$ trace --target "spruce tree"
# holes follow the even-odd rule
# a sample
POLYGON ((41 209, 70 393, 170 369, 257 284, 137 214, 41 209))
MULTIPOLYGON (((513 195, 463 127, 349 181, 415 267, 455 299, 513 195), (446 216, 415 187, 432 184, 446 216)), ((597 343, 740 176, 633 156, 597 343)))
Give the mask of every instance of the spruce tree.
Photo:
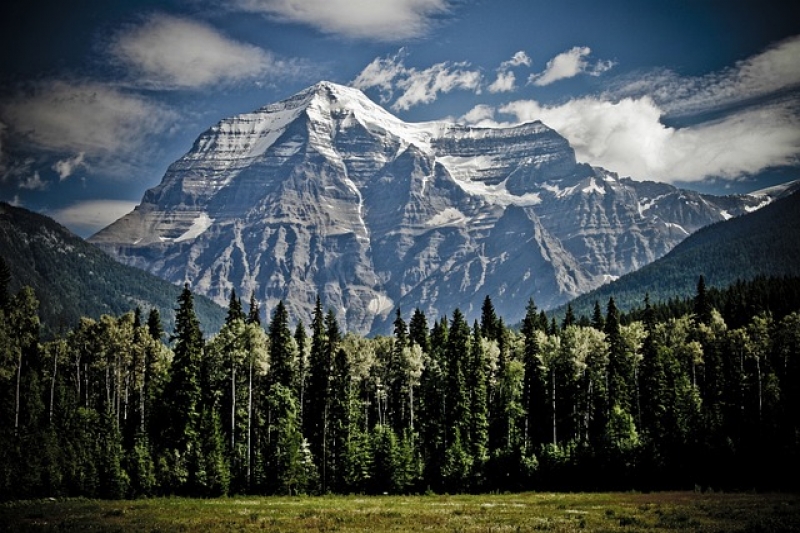
POLYGON ((163 429, 164 458, 171 478, 169 482, 170 488, 178 492, 185 492, 188 480, 196 478, 198 472, 191 470, 200 466, 194 460, 190 465, 189 454, 200 449, 200 421, 202 393, 201 386, 201 365, 204 341, 194 309, 193 298, 187 282, 178 299, 179 306, 176 312, 176 320, 175 331, 171 338, 174 342, 174 355, 170 371, 170 379, 165 387, 162 403, 168 415, 169 425, 163 429))
POLYGON ((466 380, 469 393, 469 451, 472 457, 473 467, 472 479, 475 487, 481 486, 484 478, 484 468, 488 459, 489 443, 489 421, 487 390, 487 381, 488 363, 483 344, 481 329, 476 321, 474 325, 469 350, 469 357, 466 380))
POLYGON ((499 326, 498 319, 491 299, 488 294, 483 301, 481 312, 481 317, 480 328, 482 336, 490 340, 498 340, 499 334, 499 326))
POLYGON ((270 384, 279 383, 289 389, 294 389, 297 379, 296 374, 297 370, 296 353, 294 342, 289 325, 288 313, 283 302, 279 301, 275 309, 269 328, 270 350, 270 384))
POLYGON ((149 310, 147 324, 147 329, 150 336, 157 341, 162 342, 165 336, 159 312, 157 308, 154 307, 149 310))
POLYGON ((424 313, 418 308, 416 308, 409 323, 409 341, 420 346, 423 352, 427 354, 431 351, 427 319, 424 313))
POLYGON ((535 303, 530 299, 526 308, 526 314, 523 320, 521 332, 523 336, 523 347, 522 360, 524 371, 522 402, 525 415, 522 431, 523 438, 525 445, 528 449, 536 449, 548 441, 545 429, 548 410, 546 396, 546 382, 541 360, 540 348, 538 338, 538 328, 535 303))
POLYGON ((261 325, 260 308, 255 296, 255 292, 253 290, 250 297, 248 315, 247 313, 246 323, 250 324, 254 324, 261 325))

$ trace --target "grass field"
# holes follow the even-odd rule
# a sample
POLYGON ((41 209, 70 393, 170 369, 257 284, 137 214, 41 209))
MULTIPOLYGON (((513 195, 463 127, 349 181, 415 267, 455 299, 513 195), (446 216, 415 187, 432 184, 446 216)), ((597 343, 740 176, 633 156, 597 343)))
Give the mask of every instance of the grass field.
POLYGON ((590 494, 532 493, 499 495, 343 497, 241 497, 205 500, 173 498, 126 501, 70 500, 59 501, 47 500, 0 503, 0 531, 185 532, 216 531, 346 532, 351 531, 422 531, 461 532, 596 531, 600 532, 631 531, 771 532, 800 531, 800 495, 780 494, 670 492, 666 493, 604 493, 590 494))

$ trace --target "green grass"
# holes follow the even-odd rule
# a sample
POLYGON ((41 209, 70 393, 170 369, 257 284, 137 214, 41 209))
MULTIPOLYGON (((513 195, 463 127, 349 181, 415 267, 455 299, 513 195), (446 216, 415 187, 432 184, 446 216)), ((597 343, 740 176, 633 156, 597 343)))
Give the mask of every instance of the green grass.
POLYGON ((615 532, 650 531, 747 532, 800 531, 800 495, 780 494, 742 494, 671 492, 667 493, 595 493, 589 494, 533 493, 497 495, 385 497, 336 496, 326 497, 241 497, 205 500, 173 498, 126 501, 70 500, 57 501, 49 500, 11 502, 0 505, 0 531, 182 532, 219 531, 341 532, 364 531, 500 532, 577 531, 615 532))

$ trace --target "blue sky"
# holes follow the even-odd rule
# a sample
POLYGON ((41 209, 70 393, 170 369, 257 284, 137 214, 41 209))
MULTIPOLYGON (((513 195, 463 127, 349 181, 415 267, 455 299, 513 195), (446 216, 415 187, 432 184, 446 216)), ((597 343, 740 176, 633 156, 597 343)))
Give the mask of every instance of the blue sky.
POLYGON ((540 119, 569 139, 580 160, 638 179, 652 179, 719 194, 750 191, 800 176, 800 4, 769 0, 559 1, 509 0, 230 0, 224 8, 209 0, 137 1, 79 0, 70 1, 30 0, 5 2, 0 13, 0 199, 50 215, 85 237, 134 208, 145 190, 159 183, 168 165, 189 150, 200 133, 221 119, 283 99, 322 79, 354 86, 406 121, 450 120, 479 125, 508 125, 540 119))

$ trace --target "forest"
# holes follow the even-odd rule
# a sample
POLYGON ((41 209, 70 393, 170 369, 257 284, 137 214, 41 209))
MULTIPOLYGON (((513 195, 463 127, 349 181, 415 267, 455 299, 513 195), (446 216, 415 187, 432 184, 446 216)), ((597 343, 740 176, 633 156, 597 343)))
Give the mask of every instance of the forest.
POLYGON ((247 309, 232 292, 224 327, 209 339, 201 332, 188 284, 176 303, 175 331, 165 333, 157 309, 82 320, 74 328, 47 342, 40 337, 37 298, 28 286, 10 295, 6 273, 0 287, 0 500, 52 497, 131 498, 165 495, 208 497, 238 494, 378 494, 469 493, 535 490, 796 490, 800 456, 800 301, 787 302, 782 286, 798 287, 796 278, 741 282, 726 291, 707 291, 702 277, 685 303, 651 304, 647 298, 636 312, 621 314, 612 298, 589 317, 575 317, 569 308, 560 323, 529 302, 523 323, 511 328, 495 313, 490 296, 485 297, 479 321, 469 324, 460 309, 431 322, 418 308, 407 318, 397 309, 393 335, 366 338, 342 332, 332 311, 325 312, 319 298, 309 322, 292 323, 282 302, 262 326, 258 302, 251 297, 247 309))

